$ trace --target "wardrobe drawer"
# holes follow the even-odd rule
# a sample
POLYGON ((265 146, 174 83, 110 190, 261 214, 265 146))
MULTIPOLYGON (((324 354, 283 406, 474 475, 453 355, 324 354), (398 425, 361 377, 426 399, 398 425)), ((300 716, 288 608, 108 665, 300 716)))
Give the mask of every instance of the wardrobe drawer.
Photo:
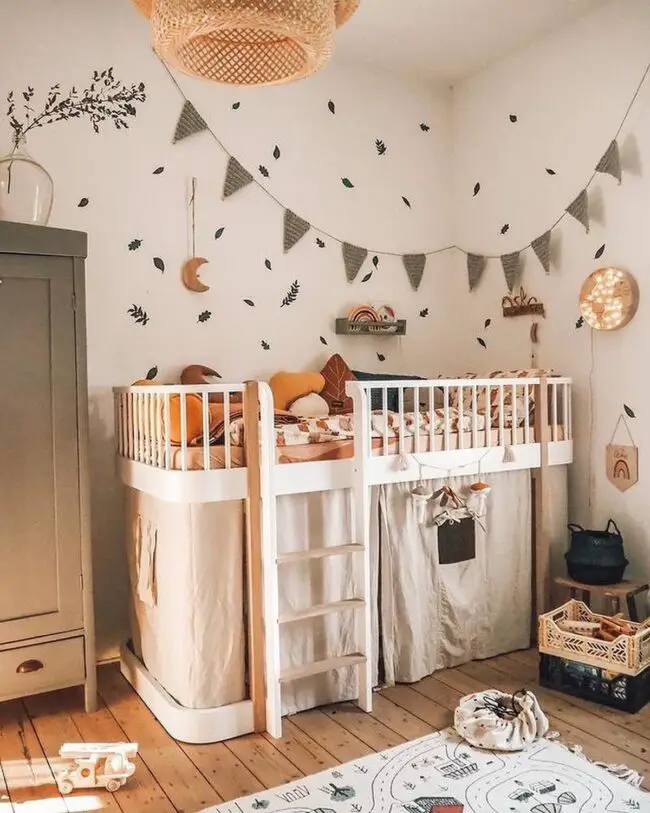
POLYGON ((82 684, 85 679, 84 637, 74 638, 12 649, 0 652, 0 701, 70 686, 82 684))

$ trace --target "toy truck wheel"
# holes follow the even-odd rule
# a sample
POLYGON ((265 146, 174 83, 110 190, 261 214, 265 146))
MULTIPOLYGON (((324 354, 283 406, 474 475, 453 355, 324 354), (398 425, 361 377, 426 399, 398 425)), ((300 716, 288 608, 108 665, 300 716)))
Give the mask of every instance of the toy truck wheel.
POLYGON ((114 793, 116 791, 121 787, 121 783, 115 779, 109 779, 106 785, 106 789, 110 792, 114 793))
POLYGON ((69 794, 73 791, 74 787, 73 783, 68 779, 64 779, 59 782, 59 791, 65 795, 69 794))

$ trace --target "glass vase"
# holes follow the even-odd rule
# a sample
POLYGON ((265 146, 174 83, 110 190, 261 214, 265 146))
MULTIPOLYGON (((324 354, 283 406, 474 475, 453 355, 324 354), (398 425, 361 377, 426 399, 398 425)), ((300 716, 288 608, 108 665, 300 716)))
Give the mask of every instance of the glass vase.
POLYGON ((27 151, 24 136, 15 141, 10 153, 0 158, 0 220, 42 225, 46 225, 49 219, 52 207, 54 194, 54 186, 52 178, 45 168, 35 161, 27 151))

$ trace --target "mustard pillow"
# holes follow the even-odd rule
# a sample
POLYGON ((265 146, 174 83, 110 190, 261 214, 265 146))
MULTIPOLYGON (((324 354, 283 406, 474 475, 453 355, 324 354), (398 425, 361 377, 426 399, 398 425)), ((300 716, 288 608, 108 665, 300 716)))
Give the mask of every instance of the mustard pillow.
POLYGON ((292 403, 301 397, 314 393, 320 394, 325 386, 325 378, 318 372, 280 372, 272 376, 269 382, 273 395, 275 408, 281 410, 288 410, 292 403))

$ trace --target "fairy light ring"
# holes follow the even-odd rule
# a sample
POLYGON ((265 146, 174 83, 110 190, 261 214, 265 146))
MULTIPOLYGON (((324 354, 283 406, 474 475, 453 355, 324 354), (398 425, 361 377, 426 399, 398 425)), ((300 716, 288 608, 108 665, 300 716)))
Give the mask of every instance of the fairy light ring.
POLYGON ((620 329, 629 323, 636 313, 639 301, 639 291, 635 278, 628 272, 620 268, 608 267, 595 270, 585 281, 580 291, 579 299, 581 314, 587 324, 595 330, 610 331, 620 329))

